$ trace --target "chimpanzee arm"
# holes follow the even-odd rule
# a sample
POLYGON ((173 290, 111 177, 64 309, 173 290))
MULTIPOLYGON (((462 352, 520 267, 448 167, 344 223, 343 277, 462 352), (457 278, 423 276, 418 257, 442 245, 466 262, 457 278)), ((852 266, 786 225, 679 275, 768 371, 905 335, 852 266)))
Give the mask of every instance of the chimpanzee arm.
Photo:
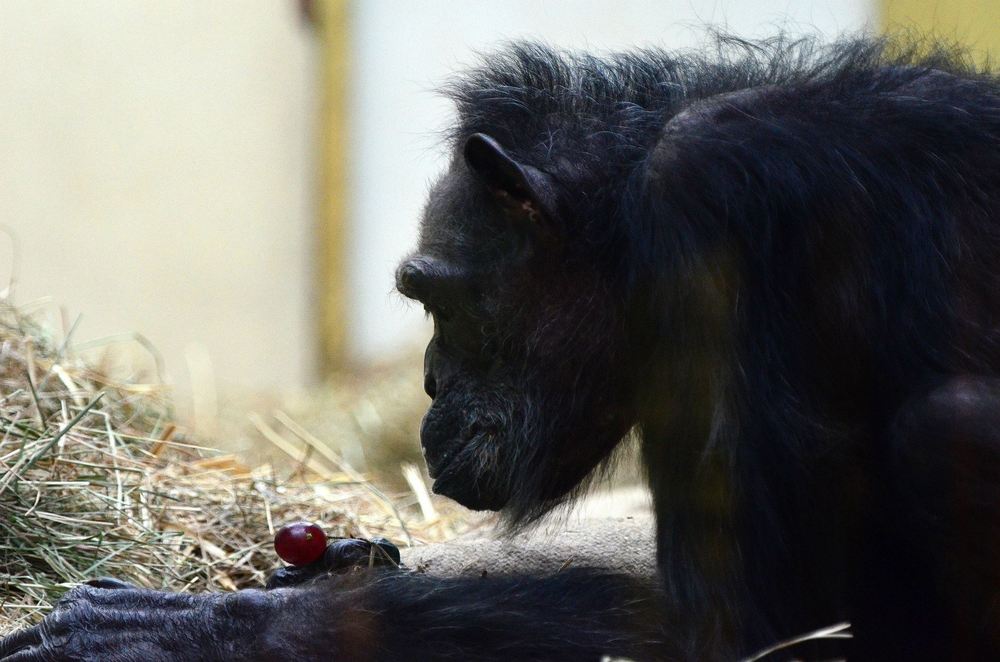
MULTIPOLYGON (((897 415, 891 429, 890 469, 895 507, 888 514, 880 557, 890 561, 872 565, 869 586, 872 593, 904 597, 894 599, 890 615, 876 599, 862 602, 878 612, 856 620, 856 634, 864 639, 866 623, 875 631, 891 626, 890 618, 900 621, 899 631, 914 632, 914 623, 928 623, 935 642, 912 636, 927 659, 991 659, 1000 648, 1000 601, 997 594, 1000 577, 1000 377, 957 376, 906 402, 897 415), (935 656, 934 642, 944 646, 935 656)), ((910 658, 897 642, 891 642, 892 652, 910 658)))
MULTIPOLYGON (((336 621, 327 645, 350 659, 414 659, 457 660, 564 659, 571 660, 600 659, 604 654, 648 659, 661 657, 663 616, 654 590, 634 580, 600 571, 572 570, 542 578, 440 579, 417 575, 387 575, 346 590, 335 580, 328 586, 319 586, 308 594, 319 614, 329 614, 333 601, 353 617, 349 621, 336 621)), ((285 627, 276 628, 286 640, 282 646, 303 654, 312 644, 307 632, 294 629, 290 613, 285 627)), ((323 632, 323 622, 317 622, 315 629, 323 632)))
POLYGON ((231 594, 185 595, 135 589, 112 590, 87 586, 77 588, 40 626, 15 634, 0 642, 0 661, 9 662, 84 660, 158 662, 162 660, 431 660, 599 660, 605 655, 644 659, 674 658, 662 633, 663 617, 656 590, 631 579, 599 571, 570 570, 547 577, 442 579, 403 573, 358 573, 324 579, 307 586, 267 591, 249 590, 231 594))

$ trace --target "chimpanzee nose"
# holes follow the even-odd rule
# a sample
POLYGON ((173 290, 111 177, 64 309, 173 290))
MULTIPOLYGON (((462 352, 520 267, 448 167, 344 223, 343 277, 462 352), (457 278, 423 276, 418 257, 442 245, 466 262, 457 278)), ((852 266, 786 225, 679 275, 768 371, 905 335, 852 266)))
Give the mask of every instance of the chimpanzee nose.
POLYGON ((397 270, 396 275, 396 287, 399 292, 411 298, 415 298, 420 280, 421 273, 416 264, 412 261, 404 262, 397 270))
POLYGON ((425 373, 424 385, 424 389, 428 396, 433 399, 435 397, 437 390, 437 386, 435 378, 429 373, 425 373))

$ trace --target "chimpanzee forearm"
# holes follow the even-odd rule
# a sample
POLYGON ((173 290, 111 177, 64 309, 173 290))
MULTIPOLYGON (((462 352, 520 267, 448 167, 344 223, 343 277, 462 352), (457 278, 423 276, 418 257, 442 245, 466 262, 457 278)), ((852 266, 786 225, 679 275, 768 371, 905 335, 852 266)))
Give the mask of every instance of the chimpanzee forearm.
POLYGON ((650 660, 683 658, 664 636, 666 622, 655 586, 603 571, 573 569, 545 577, 495 577, 440 579, 410 573, 362 572, 330 576, 303 586, 222 594, 177 594, 136 588, 118 583, 96 582, 73 589, 41 624, 0 640, 0 660, 7 662, 109 662, 197 660, 203 662, 297 660, 598 660, 605 656, 650 660))
POLYGON ((546 577, 497 577, 443 579, 411 574, 362 575, 334 577, 304 588, 286 589, 285 607, 270 625, 262 648, 300 659, 427 660, 598 660, 606 655, 636 659, 677 659, 664 633, 664 616, 656 589, 635 580, 601 571, 574 569, 546 577))

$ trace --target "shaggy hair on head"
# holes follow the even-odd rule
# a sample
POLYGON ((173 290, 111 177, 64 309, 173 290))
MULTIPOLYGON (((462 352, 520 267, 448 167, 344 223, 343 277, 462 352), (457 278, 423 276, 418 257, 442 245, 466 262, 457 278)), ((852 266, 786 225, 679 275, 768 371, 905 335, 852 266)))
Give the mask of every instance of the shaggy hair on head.
POLYGON ((795 38, 785 35, 763 40, 749 40, 717 33, 708 48, 690 51, 646 49, 611 54, 605 57, 553 48, 536 42, 512 42, 499 52, 484 55, 480 64, 460 76, 441 90, 457 105, 458 121, 448 133, 453 144, 478 131, 492 136, 516 155, 539 167, 555 158, 616 159, 616 165, 628 166, 641 160, 667 121, 688 103, 732 91, 769 85, 785 86, 826 85, 846 91, 887 91, 903 86, 933 69, 967 78, 981 76, 965 50, 953 44, 902 39, 859 37, 828 44, 815 37, 795 38))

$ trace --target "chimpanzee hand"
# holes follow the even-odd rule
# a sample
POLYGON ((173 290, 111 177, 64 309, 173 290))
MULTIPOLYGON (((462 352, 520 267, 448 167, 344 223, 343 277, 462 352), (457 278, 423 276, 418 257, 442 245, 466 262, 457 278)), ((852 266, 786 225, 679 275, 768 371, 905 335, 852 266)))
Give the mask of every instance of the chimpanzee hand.
POLYGON ((298 585, 334 573, 360 568, 381 568, 392 569, 400 567, 400 552, 394 544, 383 538, 375 538, 368 540, 349 538, 338 538, 329 544, 324 554, 315 562, 305 565, 280 568, 268 578, 266 587, 270 589, 298 585))
POLYGON ((199 594, 181 594, 142 589, 112 579, 98 579, 71 589, 39 625, 14 633, 0 640, 0 662, 114 662, 196 660, 208 661, 269 659, 265 645, 267 625, 280 610, 285 597, 282 591, 247 590, 233 593, 199 594))

